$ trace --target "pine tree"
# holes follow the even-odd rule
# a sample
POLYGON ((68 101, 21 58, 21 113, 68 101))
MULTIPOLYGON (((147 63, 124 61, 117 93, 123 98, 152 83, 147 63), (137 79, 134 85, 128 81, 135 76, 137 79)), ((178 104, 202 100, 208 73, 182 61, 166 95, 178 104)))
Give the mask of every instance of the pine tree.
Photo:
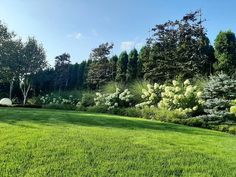
POLYGON ((215 76, 211 76, 210 80, 206 85, 203 92, 203 97, 205 100, 204 106, 205 108, 204 110, 207 115, 206 118, 207 121, 214 121, 217 123, 222 122, 220 121, 225 121, 229 115, 230 102, 236 98, 236 80, 225 74, 221 73, 215 76))
POLYGON ((131 81, 137 78, 138 64, 138 51, 135 49, 133 49, 129 54, 128 59, 127 70, 126 77, 127 81, 131 81))
POLYGON ((111 79, 114 80, 115 80, 116 76, 117 68, 117 63, 118 59, 117 55, 115 55, 110 58, 111 72, 111 79))
POLYGON ((126 80, 127 65, 128 63, 128 55, 126 51, 125 51, 121 53, 118 60, 117 65, 117 70, 116 81, 121 82, 125 82, 126 80))

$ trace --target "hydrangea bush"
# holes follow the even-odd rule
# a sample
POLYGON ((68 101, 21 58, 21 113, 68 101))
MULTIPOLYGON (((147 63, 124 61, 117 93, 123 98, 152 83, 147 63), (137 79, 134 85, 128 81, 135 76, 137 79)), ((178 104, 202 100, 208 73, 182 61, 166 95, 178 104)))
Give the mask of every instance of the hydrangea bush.
POLYGON ((140 108, 149 107, 153 107, 157 106, 157 105, 161 99, 161 91, 163 90, 163 86, 156 83, 154 85, 148 84, 147 85, 147 89, 142 89, 142 93, 141 98, 145 100, 145 101, 136 105, 136 107, 140 108))
POLYGON ((122 90, 118 88, 117 87, 115 92, 110 94, 106 94, 96 93, 96 97, 94 99, 96 106, 98 106, 103 105, 108 107, 108 110, 120 107, 125 107, 132 106, 132 100, 133 96, 128 89, 122 90))
POLYGON ((190 81, 188 80, 184 81, 184 83, 181 83, 173 79, 172 84, 168 85, 160 85, 156 83, 153 85, 148 84, 147 86, 147 90, 143 90, 143 94, 142 97, 145 101, 135 106, 140 108, 147 107, 157 107, 161 109, 165 109, 170 110, 179 111, 186 114, 188 113, 192 113, 199 110, 202 106, 203 102, 202 98, 201 100, 202 92, 195 86, 191 85, 190 81))
POLYGON ((79 100, 76 98, 72 96, 74 95, 70 95, 67 97, 57 96, 52 93, 50 94, 46 94, 45 96, 41 96, 40 99, 41 103, 44 105, 52 104, 56 104, 60 105, 58 104, 71 105, 75 105, 77 104, 79 100))
POLYGON ((231 102, 230 113, 234 114, 235 117, 236 115, 236 99, 231 102))
POLYGON ((188 113, 192 113, 198 111, 200 107, 201 108, 204 101, 201 99, 202 93, 197 87, 192 85, 189 80, 184 81, 184 83, 181 83, 174 80, 173 82, 172 80, 172 85, 166 86, 165 86, 164 90, 161 94, 162 100, 158 103, 158 107, 162 109, 174 110, 182 112, 186 114, 188 113))

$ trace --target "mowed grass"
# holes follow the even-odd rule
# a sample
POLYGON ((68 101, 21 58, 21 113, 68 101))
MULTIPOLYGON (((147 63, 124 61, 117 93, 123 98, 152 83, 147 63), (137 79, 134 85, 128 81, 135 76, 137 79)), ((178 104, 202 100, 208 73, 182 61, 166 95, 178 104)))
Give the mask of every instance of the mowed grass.
POLYGON ((95 114, 66 111, 35 109, 22 109, 0 108, 0 176, 26 176, 30 177, 39 176, 59 177, 64 176, 102 176, 106 177, 111 176, 143 176, 147 177, 152 176, 195 176, 204 177, 211 176, 218 177, 236 176, 236 136, 231 135, 224 133, 202 129, 141 119, 99 114, 95 114))

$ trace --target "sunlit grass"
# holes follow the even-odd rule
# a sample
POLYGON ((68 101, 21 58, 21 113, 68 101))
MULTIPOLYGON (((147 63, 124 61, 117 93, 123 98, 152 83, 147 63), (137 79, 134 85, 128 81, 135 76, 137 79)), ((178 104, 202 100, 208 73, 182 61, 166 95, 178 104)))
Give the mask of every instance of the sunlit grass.
POLYGON ((154 121, 101 114, 96 114, 81 112, 37 109, 18 109, 0 108, 0 176, 94 176, 202 176, 236 176, 236 137, 232 135, 219 132, 154 121))

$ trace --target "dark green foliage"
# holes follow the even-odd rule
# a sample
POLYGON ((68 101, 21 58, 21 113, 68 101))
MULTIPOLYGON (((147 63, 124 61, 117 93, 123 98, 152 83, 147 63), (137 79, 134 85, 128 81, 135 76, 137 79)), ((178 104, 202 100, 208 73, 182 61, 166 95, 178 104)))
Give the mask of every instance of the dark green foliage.
POLYGON ((95 102, 94 101, 95 94, 93 93, 92 93, 86 92, 88 93, 84 93, 81 99, 81 105, 85 107, 87 107, 94 106, 95 102))
POLYGON ((90 63, 87 77, 87 83, 90 88, 95 89, 99 88, 105 83, 111 79, 111 67, 108 59, 108 55, 109 55, 112 48, 113 48, 113 44, 105 43, 100 45, 99 46, 99 47, 92 50, 92 52, 90 55, 91 65, 90 63))
POLYGON ((206 121, 210 121, 213 125, 213 123, 217 123, 225 121, 227 121, 227 117, 229 117, 229 110, 231 101, 235 99, 236 97, 236 82, 235 78, 232 78, 225 74, 221 73, 219 74, 211 77, 209 81, 204 88, 203 97, 205 99, 204 110, 207 115, 204 117, 206 117, 206 121))
POLYGON ((75 110, 76 108, 76 106, 75 105, 65 104, 46 104, 48 105, 43 105, 43 108, 49 109, 53 109, 66 110, 75 110))
POLYGON ((55 87, 58 88, 59 91, 64 90, 68 88, 69 74, 70 64, 71 60, 70 59, 70 55, 67 53, 63 53, 65 54, 60 55, 55 58, 55 66, 56 78, 55 87))
POLYGON ((115 55, 110 58, 111 73, 111 79, 114 81, 116 77, 117 65, 118 58, 117 55, 115 55))
POLYGON ((223 32, 221 31, 218 35, 215 41, 215 55, 217 59, 217 63, 216 63, 215 67, 217 70, 221 70, 225 72, 226 73, 231 74, 235 72, 236 64, 236 38, 234 33, 230 31, 223 32))
POLYGON ((151 60, 150 55, 150 49, 152 49, 148 46, 143 46, 145 47, 142 47, 139 53, 138 67, 139 71, 138 74, 139 72, 139 77, 142 77, 143 76, 145 80, 153 80, 155 79, 153 78, 150 79, 150 76, 152 76, 152 70, 149 69, 152 68, 153 68, 154 62, 151 60))
POLYGON ((127 67, 126 80, 129 81, 135 80, 137 78, 138 66, 138 51, 135 49, 134 49, 129 53, 127 67))
POLYGON ((179 75, 181 75, 185 78, 190 78, 197 74, 205 74, 210 72, 205 68, 211 68, 210 64, 212 63, 209 54, 211 52, 207 51, 212 49, 209 44, 209 40, 206 36, 206 31, 202 24, 201 15, 201 11, 197 11, 186 15, 180 20, 173 21, 169 21, 165 23, 160 25, 156 25, 153 29, 154 35, 148 40, 148 44, 151 50, 150 49, 149 59, 143 63, 146 72, 145 74, 145 78, 153 82, 170 80, 179 75))
POLYGON ((126 51, 125 51, 121 53, 118 60, 117 65, 117 70, 116 81, 121 82, 126 82, 127 65, 128 63, 128 55, 126 51))

